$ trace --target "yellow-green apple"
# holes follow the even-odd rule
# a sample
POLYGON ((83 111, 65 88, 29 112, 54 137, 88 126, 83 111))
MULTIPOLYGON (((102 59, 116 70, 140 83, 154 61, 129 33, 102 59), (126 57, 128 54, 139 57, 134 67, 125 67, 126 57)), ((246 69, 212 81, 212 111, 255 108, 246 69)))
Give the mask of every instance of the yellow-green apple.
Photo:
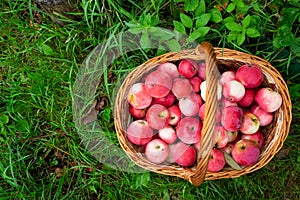
POLYGON ((241 132, 245 134, 253 134, 257 132, 260 126, 260 122, 257 116, 252 113, 253 112, 246 111, 244 113, 243 111, 243 116, 242 125, 240 129, 241 132))

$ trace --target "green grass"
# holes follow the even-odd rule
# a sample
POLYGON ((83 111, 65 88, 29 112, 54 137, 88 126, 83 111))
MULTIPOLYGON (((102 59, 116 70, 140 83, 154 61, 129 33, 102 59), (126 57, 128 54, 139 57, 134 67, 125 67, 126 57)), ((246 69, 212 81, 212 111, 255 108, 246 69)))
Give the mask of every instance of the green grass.
MULTIPOLYGON (((161 17, 165 27, 172 26, 172 15, 168 14, 171 10, 169 1, 147 1, 143 4, 130 1, 124 4, 124 9, 120 8, 121 1, 106 1, 102 4, 91 1, 80 1, 79 7, 82 11, 80 15, 83 16, 81 21, 70 21, 63 28, 52 22, 48 15, 34 6, 31 0, 12 1, 5 0, 0 2, 0 131, 0 151, 1 155, 0 166, 0 199, 167 199, 296 199, 300 199, 300 155, 300 145, 299 123, 300 117, 299 70, 290 71, 288 67, 295 69, 290 65, 293 55, 286 49, 273 50, 271 39, 252 40, 239 47, 235 43, 215 42, 221 37, 213 34, 205 39, 210 42, 249 52, 268 59, 282 74, 290 87, 293 104, 293 120, 290 133, 280 153, 265 167, 253 173, 237 178, 206 181, 198 188, 181 179, 153 173, 132 173, 115 170, 98 161, 84 146, 77 131, 73 118, 72 101, 74 97, 73 88, 76 78, 84 60, 92 50, 112 33, 127 29, 124 23, 138 18, 143 12, 158 13, 166 18, 161 17), (42 23, 30 27, 30 22, 36 12, 41 12, 42 23)), ((157 53, 153 51, 136 51, 118 59, 103 75, 103 84, 99 85, 96 98, 100 100, 113 94, 115 83, 121 80, 126 73, 157 53)), ((110 112, 114 101, 109 101, 99 115, 99 124, 103 127, 110 140, 117 144, 116 136, 111 133, 113 122, 110 112)), ((261 16, 266 20, 263 31, 276 29, 275 25, 268 23, 274 14, 273 9, 265 9, 261 16)))

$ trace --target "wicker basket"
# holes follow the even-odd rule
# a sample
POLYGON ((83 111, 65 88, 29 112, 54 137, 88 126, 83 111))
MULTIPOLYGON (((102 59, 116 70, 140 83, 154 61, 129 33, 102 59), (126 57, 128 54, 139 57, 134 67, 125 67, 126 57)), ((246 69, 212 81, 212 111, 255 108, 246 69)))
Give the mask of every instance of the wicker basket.
POLYGON ((205 180, 214 180, 224 178, 235 178, 255 171, 265 166, 281 148, 289 132, 292 115, 291 112, 291 102, 287 86, 279 72, 268 62, 258 57, 230 49, 213 48, 209 42, 204 42, 195 49, 181 51, 176 53, 172 52, 153 58, 149 60, 133 70, 125 79, 117 94, 114 111, 114 118, 116 131, 120 145, 133 162, 145 169, 158 173, 182 178, 197 186, 201 184, 205 180), (187 58, 198 60, 205 60, 206 64, 206 73, 207 83, 206 104, 205 116, 210 116, 205 118, 201 135, 200 145, 202 150, 199 154, 197 162, 194 167, 184 167, 174 164, 154 164, 146 159, 139 148, 128 141, 125 135, 126 130, 131 120, 128 107, 127 98, 128 90, 131 85, 141 79, 144 75, 158 66, 158 65, 168 61, 175 62, 187 58), (265 143, 261 150, 261 154, 257 163, 249 167, 245 167, 241 170, 235 170, 230 167, 225 167, 222 171, 214 173, 207 171, 207 166, 211 149, 212 137, 215 125, 215 115, 218 104, 216 94, 219 71, 235 69, 244 64, 249 64, 251 63, 260 66, 264 75, 264 80, 263 85, 272 87, 282 95, 283 99, 283 103, 279 110, 274 113, 274 118, 273 122, 262 130, 265 136, 265 143))

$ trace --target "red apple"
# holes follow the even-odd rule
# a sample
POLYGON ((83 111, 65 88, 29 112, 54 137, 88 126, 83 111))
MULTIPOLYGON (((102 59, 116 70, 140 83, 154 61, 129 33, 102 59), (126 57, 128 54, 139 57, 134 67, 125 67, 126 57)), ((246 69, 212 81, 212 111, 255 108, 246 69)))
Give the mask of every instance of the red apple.
POLYGON ((245 87, 239 82, 235 80, 234 80, 224 83, 223 88, 223 93, 224 97, 230 101, 234 102, 238 102, 239 101, 244 97, 245 93, 245 87))
POLYGON ((193 92, 197 93, 198 92, 200 91, 200 86, 202 82, 202 80, 197 76, 193 76, 195 77, 189 78, 189 80, 192 86, 193 90, 193 92))
POLYGON ((145 155, 148 160, 156 164, 158 164, 162 163, 166 161, 169 155, 170 149, 169 151, 169 146, 163 141, 159 139, 154 139, 147 144, 145 150, 145 155))
POLYGON ((235 72, 230 70, 231 71, 226 71, 222 73, 220 81, 221 84, 223 85, 228 82, 234 80, 236 80, 235 72))
POLYGON ((198 65, 198 75, 202 80, 206 80, 206 63, 204 62, 200 62, 198 65))
POLYGON ((217 148, 213 148, 211 152, 211 154, 210 158, 208 162, 208 171, 212 172, 216 172, 221 171, 224 167, 226 163, 224 153, 218 149, 217 148))
POLYGON ((253 89, 247 89, 246 88, 245 93, 244 97, 241 100, 237 102, 238 105, 244 107, 248 107, 253 103, 255 94, 255 90, 253 89))
POLYGON ((177 137, 183 142, 187 144, 192 144, 196 143, 200 141, 202 127, 202 123, 196 118, 190 117, 183 117, 179 122, 176 128, 177 137))
POLYGON ((174 143, 177 139, 176 131, 170 126, 166 126, 168 127, 163 128, 158 131, 159 138, 160 138, 165 142, 168 144, 174 143))
POLYGON ((132 117, 137 118, 135 119, 140 119, 144 117, 145 117, 147 109, 146 108, 144 109, 137 109, 130 105, 129 106, 129 112, 131 113, 132 117))
POLYGON ((222 126, 218 125, 214 127, 216 128, 215 129, 213 137, 213 145, 217 147, 218 148, 222 148, 226 146, 228 142, 228 137, 227 130, 222 126))
POLYGON ((239 164, 245 166, 251 166, 255 164, 259 158, 260 152, 258 145, 253 141, 244 139, 242 139, 236 143, 233 148, 231 153, 234 160, 239 164))
POLYGON ((147 121, 143 120, 137 120, 130 123, 127 129, 126 134, 127 137, 130 142, 137 145, 144 145, 151 141, 153 134, 154 133, 152 128, 149 125, 147 121))
POLYGON ((254 88, 258 87, 262 84, 263 80, 263 73, 260 67, 256 65, 252 64, 246 64, 242 66, 238 68, 238 69, 236 72, 236 79, 240 82, 246 87, 244 88, 254 88))
POLYGON ((145 80, 145 86, 147 91, 152 97, 159 98, 166 96, 170 91, 172 87, 172 80, 171 76, 164 72, 156 70, 147 75, 146 79, 145 80))
POLYGON ((258 105, 255 105, 251 107, 251 112, 257 116, 260 122, 260 126, 266 126, 270 124, 273 120, 273 114, 271 113, 269 113, 261 109, 258 105))
POLYGON ((241 128, 242 124, 243 114, 243 110, 240 108, 236 106, 229 106, 224 108, 223 107, 221 122, 222 125, 226 130, 234 132, 237 131, 241 128))
MULTIPOLYGON (((199 116, 202 121, 204 120, 205 116, 204 117, 205 109, 205 103, 203 103, 200 108, 199 111, 199 116)), ((219 107, 218 106, 216 113, 216 124, 217 124, 221 121, 221 117, 222 115, 219 107)))
POLYGON ((196 151, 193 147, 186 144, 182 142, 178 142, 172 146, 172 150, 171 152, 172 156, 172 160, 176 162, 178 164, 185 167, 190 166, 194 164, 196 160, 196 151))
POLYGON ((150 126, 154 129, 158 130, 163 128, 167 126, 169 122, 170 116, 168 110, 165 106, 159 104, 155 104, 150 107, 146 113, 146 119, 150 126))
POLYGON ((181 116, 182 114, 178 106, 176 105, 174 105, 168 108, 168 109, 170 117, 169 124, 170 125, 174 126, 178 124, 178 123, 181 119, 181 116))
POLYGON ((198 98, 197 98, 195 93, 191 93, 189 96, 179 99, 179 106, 181 113, 185 115, 186 116, 194 116, 199 113, 199 108, 202 103, 202 100, 198 98), (200 100, 201 102, 199 102, 200 100))
POLYGON ((264 137, 260 130, 259 129, 256 133, 252 134, 242 134, 241 138, 244 139, 251 140, 255 142, 258 146, 260 149, 263 146, 264 142, 264 137))
POLYGON ((228 142, 232 142, 235 141, 238 135, 238 131, 230 132, 232 131, 227 131, 228 138, 228 142))
POLYGON ((169 62, 165 62, 167 63, 164 63, 158 66, 157 70, 160 71, 162 71, 166 73, 171 76, 172 79, 179 77, 179 74, 177 66, 174 64, 169 62))
POLYGON ((173 105, 173 104, 176 99, 176 98, 172 92, 170 91, 166 96, 159 98, 153 98, 151 105, 152 103, 152 105, 156 104, 160 104, 164 106, 168 107, 172 105, 173 105))
POLYGON ((231 154, 234 144, 232 143, 228 143, 225 147, 221 148, 222 150, 228 154, 231 154))
POLYGON ((239 105, 235 102, 229 101, 229 100, 225 98, 221 100, 222 106, 223 108, 231 106, 237 106, 239 105))
POLYGON ((270 88, 266 87, 264 88, 262 88, 256 93, 255 98, 256 103, 258 104, 260 108, 267 112, 271 113, 274 112, 279 109, 282 104, 282 96, 277 92, 270 88))
POLYGON ((173 81, 172 91, 174 95, 178 98, 181 98, 189 96, 193 89, 192 90, 192 85, 190 83, 188 79, 177 78, 176 77, 173 81))
POLYGON ((242 125, 240 129, 241 132, 245 134, 253 134, 258 131, 259 127, 260 127, 260 123, 258 118, 257 117, 257 116, 250 112, 247 111, 243 113, 243 118, 242 125))
POLYGON ((187 59, 182 60, 179 64, 178 69, 179 74, 186 78, 190 78, 194 76, 198 71, 198 69, 197 65, 194 61, 187 59))
POLYGON ((148 93, 144 84, 142 83, 135 83, 130 87, 127 99, 130 105, 136 109, 142 109, 146 108, 151 104, 152 100, 152 96, 148 93))

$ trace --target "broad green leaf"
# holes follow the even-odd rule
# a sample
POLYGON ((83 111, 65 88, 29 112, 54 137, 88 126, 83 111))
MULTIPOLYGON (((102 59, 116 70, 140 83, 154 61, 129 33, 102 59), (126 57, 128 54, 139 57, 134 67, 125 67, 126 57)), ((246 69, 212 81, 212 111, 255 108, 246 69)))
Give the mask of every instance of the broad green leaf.
POLYGON ((234 22, 235 20, 235 18, 231 16, 230 17, 226 17, 223 21, 224 21, 224 23, 230 22, 234 22))
POLYGON ((206 9, 205 0, 200 0, 199 5, 196 9, 195 11, 195 15, 198 16, 199 16, 205 13, 206 11, 206 9))
POLYGON ((238 24, 235 22, 228 22, 224 25, 226 26, 228 30, 235 31, 239 31, 237 32, 242 31, 242 27, 238 24))
POLYGON ((240 45, 245 41, 245 35, 243 34, 239 34, 237 37, 237 44, 240 45))
POLYGON ((44 44, 39 48, 41 53, 46 55, 50 56, 54 54, 55 54, 54 50, 49 46, 45 44, 44 44))
POLYGON ((184 26, 181 22, 175 21, 173 21, 174 26, 176 31, 177 31, 183 34, 186 34, 186 30, 184 26))
POLYGON ((147 187, 148 183, 149 185, 150 177, 150 173, 148 172, 140 174, 136 174, 137 178, 136 177, 135 183, 132 187, 137 189, 138 188, 143 187, 147 187))
POLYGON ((189 36, 188 41, 190 42, 194 41, 199 38, 202 37, 203 37, 209 32, 210 28, 211 27, 201 27, 191 33, 189 36))
POLYGON ((149 32, 149 37, 156 40, 168 40, 172 38, 173 36, 174 38, 174 33, 171 31, 170 30, 157 27, 150 27, 148 32, 149 32))
POLYGON ((126 23, 124 24, 130 28, 135 28, 142 27, 140 26, 142 25, 137 22, 129 21, 131 22, 124 22, 126 23))
POLYGON ((151 19, 152 21, 151 16, 149 12, 145 17, 143 23, 145 25, 151 25, 151 19))
POLYGON ((206 25, 210 19, 211 18, 211 14, 207 13, 208 14, 204 14, 198 17, 197 16, 196 23, 196 28, 198 28, 206 25))
POLYGON ((236 7, 239 9, 243 9, 245 6, 244 2, 242 1, 244 0, 240 0, 236 3, 236 7))
POLYGON ((224 151, 223 151, 226 162, 229 166, 236 170, 242 170, 241 166, 237 163, 236 162, 229 154, 224 151))
POLYGON ((199 1, 197 0, 187 0, 189 1, 185 1, 184 5, 185 11, 193 11, 197 8, 199 1))
POLYGON ((278 19, 279 25, 279 26, 286 25, 284 24, 292 25, 296 20, 300 12, 300 8, 296 8, 291 7, 287 8, 283 8, 280 13, 280 16, 281 14, 279 21, 278 19))
POLYGON ((227 39, 229 42, 237 39, 237 37, 240 33, 241 32, 230 31, 230 33, 228 35, 227 39))
POLYGON ((184 26, 188 28, 192 28, 193 24, 193 23, 192 19, 188 16, 182 13, 181 12, 180 17, 181 21, 184 26))
POLYGON ((224 19, 222 19, 222 15, 221 13, 218 9, 214 8, 215 9, 211 9, 209 12, 211 15, 211 21, 215 23, 219 23, 220 22, 224 19))
POLYGON ((129 32, 133 34, 138 34, 142 32, 147 28, 143 27, 139 27, 137 28, 132 28, 128 29, 129 32))
POLYGON ((153 26, 153 27, 158 25, 159 21, 159 17, 160 16, 156 15, 152 17, 151 20, 151 26, 153 26))
POLYGON ((292 45, 294 41, 294 36, 292 32, 291 33, 292 27, 286 24, 280 27, 279 28, 277 33, 273 39, 273 44, 276 49, 282 47, 284 47, 292 45))
POLYGON ((163 54, 167 52, 166 48, 165 48, 160 42, 157 50, 157 54, 156 52, 157 56, 158 56, 163 54))
POLYGON ((235 4, 233 3, 231 3, 227 6, 226 11, 230 13, 235 9, 235 4))
POLYGON ((143 32, 143 33, 140 39, 140 44, 143 50, 144 49, 151 48, 151 40, 149 38, 148 32, 143 32))
POLYGON ((300 57, 300 37, 299 37, 295 39, 293 43, 290 47, 291 51, 297 56, 300 57))
POLYGON ((185 0, 174 0, 174 2, 185 2, 185 0))
POLYGON ((178 41, 174 39, 173 39, 169 41, 168 40, 167 44, 170 50, 170 51, 175 52, 179 52, 181 49, 181 47, 178 41))
POLYGON ((259 31, 254 28, 247 28, 246 31, 247 36, 251 38, 254 38, 260 36, 260 35, 259 31))
POLYGON ((242 20, 243 27, 248 27, 250 23, 251 19, 251 17, 252 16, 248 15, 242 20))

